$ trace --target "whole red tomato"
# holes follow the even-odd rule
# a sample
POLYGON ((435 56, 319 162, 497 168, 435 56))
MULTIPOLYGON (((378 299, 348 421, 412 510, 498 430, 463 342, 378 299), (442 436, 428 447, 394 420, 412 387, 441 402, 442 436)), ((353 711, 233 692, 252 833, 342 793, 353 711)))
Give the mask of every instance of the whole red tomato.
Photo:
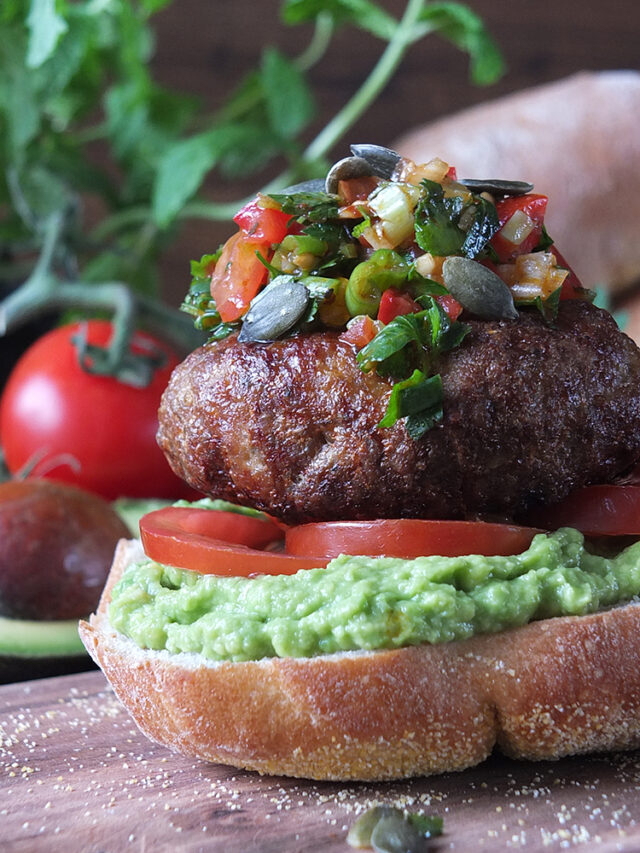
MULTIPOLYGON (((149 386, 140 388, 125 384, 113 377, 93 375, 81 368, 72 338, 79 330, 79 323, 57 328, 37 340, 21 357, 11 373, 0 401, 0 441, 9 471, 14 474, 27 464, 38 459, 33 473, 77 485, 110 499, 121 497, 147 497, 178 498, 192 493, 171 470, 156 442, 157 412, 161 396, 173 369, 180 360, 175 352, 164 343, 144 333, 135 333, 131 351, 149 353, 149 346, 162 357, 163 363, 155 372, 149 386)), ((87 325, 88 344, 103 346, 111 339, 112 327, 108 321, 90 320, 87 325)))

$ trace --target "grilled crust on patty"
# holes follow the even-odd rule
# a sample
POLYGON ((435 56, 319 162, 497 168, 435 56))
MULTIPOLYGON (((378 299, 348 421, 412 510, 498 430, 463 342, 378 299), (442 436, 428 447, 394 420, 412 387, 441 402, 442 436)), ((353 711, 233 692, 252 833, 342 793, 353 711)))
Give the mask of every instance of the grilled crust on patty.
POLYGON ((563 301, 556 322, 547 324, 536 310, 522 311, 517 321, 470 321, 470 332, 460 346, 442 357, 437 365, 444 387, 444 420, 418 440, 410 439, 402 422, 389 429, 377 428, 387 404, 392 382, 358 366, 353 348, 331 332, 300 335, 268 344, 239 344, 234 336, 199 348, 175 370, 160 407, 158 440, 175 472, 197 489, 211 495, 267 511, 289 522, 382 517, 463 518, 485 515, 514 517, 537 504, 558 501, 578 486, 610 479, 640 459, 640 351, 608 314, 583 300, 563 301))

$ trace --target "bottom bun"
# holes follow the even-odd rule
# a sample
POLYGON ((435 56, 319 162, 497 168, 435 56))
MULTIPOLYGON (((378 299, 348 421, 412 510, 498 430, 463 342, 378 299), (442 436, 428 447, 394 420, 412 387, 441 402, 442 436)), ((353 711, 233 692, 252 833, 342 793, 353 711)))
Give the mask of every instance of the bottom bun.
POLYGON ((593 615, 549 619, 501 633, 440 645, 411 647, 388 651, 340 653, 312 658, 271 658, 253 662, 211 662, 199 655, 145 650, 111 628, 107 615, 111 589, 130 560, 140 554, 137 542, 121 542, 97 613, 79 626, 82 641, 145 736, 180 753, 263 773, 326 780, 383 780, 461 770, 485 760, 496 746, 514 758, 555 759, 572 754, 633 748, 640 745, 640 607, 635 602, 593 615))

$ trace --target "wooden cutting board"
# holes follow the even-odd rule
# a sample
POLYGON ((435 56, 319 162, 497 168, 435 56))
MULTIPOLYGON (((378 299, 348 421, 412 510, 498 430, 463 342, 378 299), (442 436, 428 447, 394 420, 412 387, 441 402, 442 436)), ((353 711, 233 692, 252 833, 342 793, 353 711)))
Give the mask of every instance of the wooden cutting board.
POLYGON ((470 771, 396 783, 372 784, 336 784, 267 777, 183 758, 145 740, 118 702, 99 671, 0 687, 0 851, 114 853, 121 851, 222 851, 226 853, 314 851, 348 853, 345 834, 357 815, 372 804, 384 802, 444 816, 445 834, 433 848, 437 851, 503 850, 552 851, 569 850, 640 851, 640 752, 569 760, 553 763, 520 763, 497 757, 470 771))

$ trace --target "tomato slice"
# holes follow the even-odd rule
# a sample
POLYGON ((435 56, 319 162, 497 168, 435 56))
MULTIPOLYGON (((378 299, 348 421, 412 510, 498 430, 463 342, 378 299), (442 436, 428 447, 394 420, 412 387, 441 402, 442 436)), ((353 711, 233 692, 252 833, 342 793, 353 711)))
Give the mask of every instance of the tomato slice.
POLYGON ((140 521, 141 538, 145 554, 155 561, 206 574, 245 576, 257 574, 292 574, 301 569, 324 567, 328 561, 310 556, 290 556, 281 552, 261 550, 282 540, 282 530, 275 522, 237 513, 190 507, 168 507, 146 514, 140 521))
POLYGON ((398 316, 417 312, 421 310, 420 306, 413 299, 410 294, 403 291, 399 291, 393 288, 388 288, 382 294, 377 317, 382 323, 387 324, 398 316))
POLYGON ((341 554, 396 557, 406 559, 432 555, 451 557, 473 554, 492 556, 518 554, 526 549, 539 529, 506 524, 481 522, 413 519, 377 519, 379 520, 310 523, 290 528, 285 533, 286 552, 294 555, 316 554, 330 559, 341 554))
POLYGON ((500 229, 491 240, 491 245, 497 253, 501 262, 508 262, 518 255, 527 254, 533 251, 540 241, 548 199, 546 195, 532 194, 508 197, 499 201, 496 206, 500 225, 500 229), (505 237, 503 228, 512 218, 516 212, 526 214, 530 221, 531 229, 521 242, 515 243, 505 237))
POLYGON ((439 304, 448 316, 453 323, 459 316, 463 309, 462 305, 452 296, 449 294, 434 295, 435 301, 439 304))
POLYGON ((577 275, 554 245, 549 249, 555 257, 558 266, 569 271, 569 276, 563 281, 560 297, 561 300, 576 298, 584 298, 585 294, 585 290, 577 275))
POLYGON ((360 315, 351 322, 346 330, 339 335, 339 339, 354 346, 358 349, 362 349, 365 346, 376 336, 378 329, 370 316, 366 315, 360 315))
POLYGON ((231 322, 240 318, 247 310, 251 301, 267 278, 268 270, 255 254, 257 250, 269 260, 270 248, 269 243, 259 244, 249 241, 243 232, 237 232, 226 242, 212 274, 210 290, 221 318, 225 322, 231 322))
POLYGON ((262 243, 271 244, 280 243, 287 234, 292 217, 279 209, 270 207, 261 207, 258 197, 247 204, 234 216, 233 220, 245 233, 246 240, 251 243, 262 243))
POLYGON ((562 527, 573 527, 588 536, 640 535, 640 485, 594 485, 577 489, 561 502, 530 514, 531 523, 541 524, 551 529, 562 527))

